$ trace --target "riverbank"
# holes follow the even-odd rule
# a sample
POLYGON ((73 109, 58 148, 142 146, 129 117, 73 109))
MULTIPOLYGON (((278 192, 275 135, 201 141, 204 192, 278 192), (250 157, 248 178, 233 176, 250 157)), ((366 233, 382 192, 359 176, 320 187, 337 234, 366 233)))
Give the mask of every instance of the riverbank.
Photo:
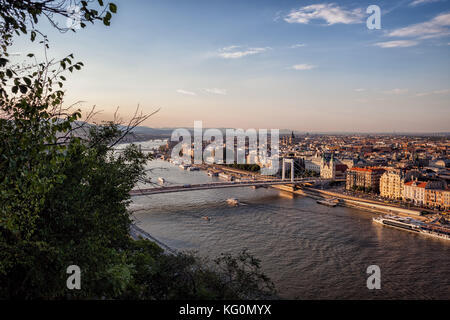
POLYGON ((273 188, 292 193, 310 197, 317 200, 322 199, 336 198, 340 200, 339 204, 344 206, 357 208, 376 213, 385 214, 394 214, 412 217, 418 220, 426 220, 426 218, 420 215, 420 210, 410 209, 387 205, 385 203, 353 197, 339 193, 330 191, 317 189, 309 187, 305 187, 301 189, 294 190, 291 186, 271 186, 273 188))
POLYGON ((172 254, 176 255, 177 251, 176 250, 171 248, 165 244, 149 234, 149 233, 137 226, 136 224, 132 223, 130 226, 130 236, 135 240, 137 240, 141 238, 149 240, 155 243, 161 247, 167 254, 172 254))

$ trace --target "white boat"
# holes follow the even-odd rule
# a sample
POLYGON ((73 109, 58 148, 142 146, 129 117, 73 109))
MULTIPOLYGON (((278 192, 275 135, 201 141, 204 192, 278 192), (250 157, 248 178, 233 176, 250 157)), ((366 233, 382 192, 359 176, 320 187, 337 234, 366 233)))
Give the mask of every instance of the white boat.
POLYGON ((339 201, 338 199, 325 199, 321 200, 317 200, 316 202, 319 204, 326 205, 326 206, 335 207, 338 205, 339 201))
POLYGON ((229 205, 237 206, 239 203, 238 199, 234 198, 230 198, 226 200, 229 205))
POLYGON ((226 174, 226 173, 221 172, 218 176, 220 177, 218 178, 224 179, 229 181, 233 181, 234 180, 234 176, 226 174))
POLYGON ((373 217, 373 221, 380 224, 398 229, 426 235, 441 239, 450 240, 450 228, 438 225, 431 223, 426 223, 407 217, 401 217, 389 215, 378 217, 373 217))

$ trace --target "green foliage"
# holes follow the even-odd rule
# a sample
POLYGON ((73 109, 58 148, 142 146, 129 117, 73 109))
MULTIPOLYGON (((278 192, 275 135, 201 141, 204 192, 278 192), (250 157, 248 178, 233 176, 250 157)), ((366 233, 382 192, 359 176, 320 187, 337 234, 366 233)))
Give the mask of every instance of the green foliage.
POLYGON ((72 264, 79 265, 83 271, 83 290, 75 293, 76 297, 113 297, 119 295, 127 286, 132 276, 132 268, 127 262, 127 255, 124 248, 130 240, 128 234, 130 221, 127 206, 129 202, 129 191, 144 174, 144 164, 149 158, 141 153, 136 146, 131 146, 118 155, 112 153, 109 145, 123 134, 116 124, 110 123, 91 127, 87 136, 81 139, 72 129, 80 115, 78 110, 61 119, 61 109, 53 107, 60 105, 63 93, 44 95, 42 88, 50 85, 39 80, 40 71, 32 79, 32 85, 27 95, 5 95, 2 101, 2 110, 8 117, 0 119, 0 235, 0 297, 9 298, 54 298, 69 297, 73 294, 65 288, 65 268, 72 264))
POLYGON ((180 253, 176 255, 166 255, 155 244, 148 241, 140 240, 132 243, 134 253, 131 257, 131 262, 137 271, 133 282, 120 298, 125 299, 133 299, 137 297, 145 299, 263 299, 274 297, 275 293, 274 284, 260 271, 260 262, 244 250, 236 256, 229 254, 224 254, 212 261, 206 258, 201 258, 193 253, 180 253))
POLYGON ((78 7, 80 11, 81 27, 85 28, 88 22, 92 24, 96 21, 102 21, 105 25, 109 25, 112 14, 117 13, 117 6, 113 3, 108 3, 106 6, 103 0, 96 1, 98 5, 93 1, 50 0, 42 1, 37 1, 29 0, 25 1, 9 0, 0 0, 0 12, 2 33, 10 39, 13 33, 17 35, 30 33, 30 40, 34 41, 39 30, 36 29, 36 26, 42 17, 48 19, 52 26, 61 31, 67 31, 68 29, 59 25, 57 21, 57 17, 70 17, 70 12, 66 11, 69 6, 74 6, 78 7))
MULTIPOLYGON (((144 165, 150 158, 132 144, 119 154, 111 149, 125 134, 115 122, 92 125, 80 121, 81 112, 63 106, 65 74, 83 68, 83 62, 74 62, 72 54, 57 62, 47 61, 22 70, 9 66, 7 50, 13 34, 30 32, 33 42, 38 31, 26 23, 30 17, 35 23, 55 5, 54 1, 26 1, 0 0, 0 28, 3 53, 0 54, 0 299, 186 299, 265 297, 274 293, 272 282, 260 271, 259 261, 244 252, 236 258, 227 254, 211 263, 192 254, 166 255, 159 246, 147 240, 134 240, 128 235, 131 222, 128 207, 130 200, 129 192, 137 182, 145 177, 144 165), (71 265, 78 265, 81 270, 81 290, 68 290, 66 268, 71 265)), ((113 4, 107 4, 108 11, 101 14, 89 7, 90 1, 80 1, 85 21, 101 20, 107 25, 118 8, 113 4)), ((104 7, 103 1, 98 0, 99 5, 104 7)), ((46 37, 42 43, 48 47, 46 37)))

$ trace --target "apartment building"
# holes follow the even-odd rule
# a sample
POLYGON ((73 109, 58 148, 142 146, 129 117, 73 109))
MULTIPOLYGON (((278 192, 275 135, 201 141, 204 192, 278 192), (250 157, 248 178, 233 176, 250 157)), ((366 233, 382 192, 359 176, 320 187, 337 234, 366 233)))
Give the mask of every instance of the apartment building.
POLYGON ((380 195, 387 198, 394 199, 401 199, 403 198, 405 178, 403 173, 399 170, 390 170, 383 173, 380 179, 380 195))
POLYGON ((347 171, 346 180, 346 189, 349 190, 356 188, 361 188, 367 191, 379 192, 380 179, 385 170, 384 168, 376 167, 354 167, 347 171))
POLYGON ((423 182, 415 180, 408 182, 404 183, 403 199, 409 201, 413 202, 416 205, 420 205, 420 206, 425 204, 425 189, 427 185, 427 182, 423 182))

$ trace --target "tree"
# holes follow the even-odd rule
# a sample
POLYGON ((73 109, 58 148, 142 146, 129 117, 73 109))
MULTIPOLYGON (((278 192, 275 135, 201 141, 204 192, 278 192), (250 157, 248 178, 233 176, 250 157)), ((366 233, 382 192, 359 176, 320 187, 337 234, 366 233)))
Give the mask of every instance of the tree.
MULTIPOLYGON (((260 272, 259 263, 247 254, 237 258, 231 257, 224 262, 230 265, 227 272, 235 275, 231 284, 226 281, 227 277, 214 264, 206 262, 191 254, 166 255, 160 247, 147 240, 132 240, 129 235, 130 213, 127 208, 130 201, 129 192, 140 179, 145 179, 144 164, 150 158, 133 145, 128 146, 123 153, 117 153, 112 149, 133 128, 152 115, 136 114, 124 129, 117 121, 93 125, 88 123, 93 112, 80 122, 81 112, 63 104, 64 96, 63 86, 67 73, 81 69, 84 63, 72 61, 75 57, 71 54, 58 61, 45 61, 21 70, 11 68, 7 59, 3 58, 0 76, 0 299, 78 299, 95 298, 118 299, 221 298, 225 297, 242 298, 272 293, 270 281, 260 272), (66 287, 67 267, 74 264, 81 268, 82 290, 70 290, 66 287)), ((13 33, 35 31, 34 24, 41 15, 62 14, 61 8, 49 6, 56 1, 6 1, 0 1, 1 31, 5 44, 2 57, 8 57, 7 51, 13 33)), ((86 16, 87 21, 95 21, 101 15, 86 16)), ((88 8, 89 2, 81 1, 81 5, 88 8)), ((44 38, 43 43, 46 49, 48 40, 44 38)), ((116 7, 109 6, 112 13, 116 7)))

